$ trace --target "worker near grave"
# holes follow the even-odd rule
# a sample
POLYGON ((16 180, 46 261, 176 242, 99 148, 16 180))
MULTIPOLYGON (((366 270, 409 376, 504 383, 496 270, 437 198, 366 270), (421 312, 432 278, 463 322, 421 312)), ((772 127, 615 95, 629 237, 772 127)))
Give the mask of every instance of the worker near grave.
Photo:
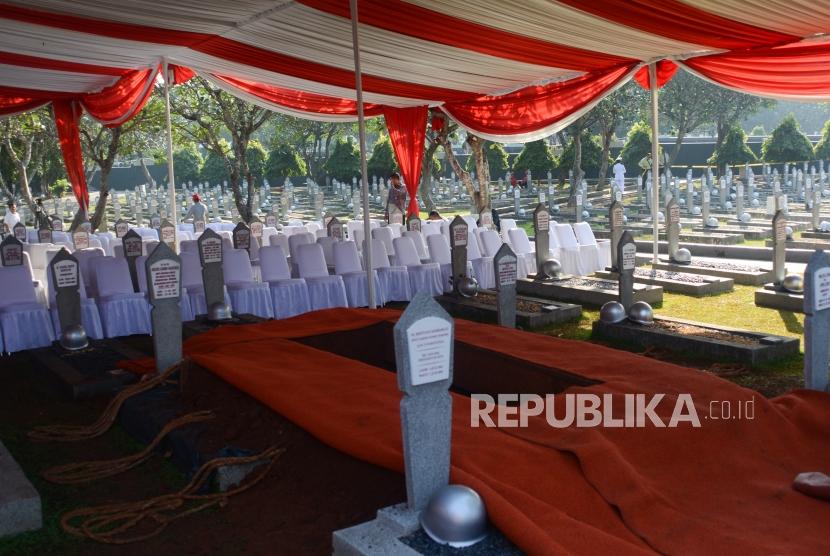
POLYGON ((389 190, 385 212, 388 221, 390 204, 396 206, 403 215, 406 211, 407 192, 401 183, 400 176, 397 172, 393 172, 389 178, 391 185, 389 190))
POLYGON ((615 185, 620 192, 624 195, 624 184, 626 169, 622 161, 621 157, 617 157, 613 166, 612 170, 614 177, 614 181, 615 185))
POLYGON ((197 221, 207 221, 207 206, 203 203, 202 203, 200 195, 197 193, 192 195, 193 204, 189 209, 183 220, 185 222, 190 220, 197 221))
POLYGON ((3 222, 4 226, 4 233, 11 233, 15 225, 21 221, 20 216, 17 210, 17 206, 14 200, 10 200, 7 204, 7 210, 5 214, 3 222))

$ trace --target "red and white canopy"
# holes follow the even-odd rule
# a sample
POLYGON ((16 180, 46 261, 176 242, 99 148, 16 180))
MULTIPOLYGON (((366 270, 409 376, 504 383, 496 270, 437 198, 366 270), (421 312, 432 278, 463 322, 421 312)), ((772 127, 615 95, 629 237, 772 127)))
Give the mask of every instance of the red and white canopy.
MULTIPOLYGON (((447 0, 359 0, 360 32, 365 110, 369 116, 404 108, 438 106, 469 131, 494 140, 528 141, 564 127, 634 75, 645 84, 643 64, 664 59, 661 74, 668 80, 677 62, 702 77, 725 86, 756 94, 795 99, 830 99, 830 5, 830 0, 447 0)), ((178 81, 198 72, 220 88, 269 108, 299 116, 328 120, 353 120, 356 112, 349 0, 22 0, 0 3, 0 115, 25 110, 51 101, 80 103, 87 112, 110 126, 124 123, 144 104, 162 59, 175 67, 178 81)))

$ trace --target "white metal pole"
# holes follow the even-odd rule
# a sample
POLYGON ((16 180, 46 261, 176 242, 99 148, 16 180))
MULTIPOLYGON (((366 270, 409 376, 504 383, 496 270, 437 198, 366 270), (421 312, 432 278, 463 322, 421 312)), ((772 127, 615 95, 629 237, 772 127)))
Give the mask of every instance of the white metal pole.
POLYGON ((173 225, 177 227, 178 219, 175 186, 173 155, 173 148, 172 129, 170 108, 169 85, 170 79, 167 60, 165 57, 162 63, 164 82, 165 110, 166 118, 167 147, 168 167, 168 185, 170 209, 170 216, 169 220, 173 225))
POLYGON ((359 141, 361 169, 361 183, 364 226, 364 237, 365 241, 363 250, 364 264, 367 275, 367 286, 368 306, 372 309, 376 309, 372 262, 371 231, 369 209, 369 194, 367 174, 366 139, 361 70, 360 63, 360 52, 358 26, 358 9, 357 0, 350 0, 350 10, 352 29, 357 109, 358 113, 359 141))
POLYGON ((653 263, 658 263, 659 245, 659 223, 658 219, 660 178, 659 169, 659 133, 658 110, 658 92, 656 74, 656 62, 649 65, 648 70, 651 95, 652 127, 652 209, 653 231, 653 263))

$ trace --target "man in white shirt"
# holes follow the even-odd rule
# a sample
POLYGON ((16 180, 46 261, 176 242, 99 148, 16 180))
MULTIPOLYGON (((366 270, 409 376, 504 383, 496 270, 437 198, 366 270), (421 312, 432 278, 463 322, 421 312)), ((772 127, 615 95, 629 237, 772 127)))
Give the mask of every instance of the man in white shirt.
POLYGON ((615 185, 622 194, 624 194, 624 181, 625 177, 626 169, 622 162, 621 158, 618 157, 615 161, 615 163, 612 168, 614 179, 615 185))
POLYGON ((13 229, 16 224, 20 222, 20 216, 17 211, 17 207, 15 201, 9 201, 7 204, 7 210, 5 214, 3 222, 5 226, 5 233, 12 233, 13 229))

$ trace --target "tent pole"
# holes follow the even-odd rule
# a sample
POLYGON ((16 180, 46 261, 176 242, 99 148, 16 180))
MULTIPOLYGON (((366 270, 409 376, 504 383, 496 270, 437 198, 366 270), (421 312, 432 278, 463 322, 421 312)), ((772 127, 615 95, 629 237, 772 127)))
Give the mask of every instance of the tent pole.
POLYGON ((649 64, 648 68, 651 98, 652 156, 652 210, 653 232, 653 255, 652 264, 658 263, 659 243, 659 223, 658 219, 660 179, 659 169, 659 133, 658 110, 658 91, 656 75, 656 62, 649 64))
POLYGON ((356 95, 358 117, 361 175, 361 182, 363 213, 364 245, 363 251, 364 263, 367 275, 367 288, 368 306, 371 310, 376 308, 373 274, 371 239, 371 231, 369 209, 369 195, 367 173, 366 140, 366 135, 363 100, 362 80, 360 62, 360 53, 358 27, 358 9, 357 0, 350 0, 350 7, 355 73, 356 95))
POLYGON ((168 164, 168 191, 169 189, 170 216, 169 221, 175 226, 177 226, 178 218, 176 202, 173 151, 172 128, 171 119, 169 89, 169 78, 168 63, 165 57, 162 62, 163 75, 164 79, 164 91, 165 103, 167 152, 168 164))

